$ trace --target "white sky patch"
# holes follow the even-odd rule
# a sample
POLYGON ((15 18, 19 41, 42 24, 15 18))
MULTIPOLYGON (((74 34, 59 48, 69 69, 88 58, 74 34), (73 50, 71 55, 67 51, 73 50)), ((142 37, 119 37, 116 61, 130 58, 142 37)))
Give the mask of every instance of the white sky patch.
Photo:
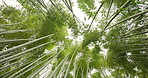
POLYGON ((84 36, 80 35, 76 38, 76 41, 81 42, 82 42, 84 38, 82 37, 84 36))
POLYGON ((67 38, 73 40, 73 44, 75 44, 75 42, 82 42, 84 38, 83 39, 83 35, 78 35, 76 38, 72 35, 74 35, 72 31, 72 29, 67 29, 69 35, 64 38, 67 38))
POLYGON ((78 6, 77 0, 73 0, 74 6, 72 8, 75 15, 83 22, 85 22, 84 17, 86 17, 86 14, 79 9, 78 6))
POLYGON ((75 60, 78 60, 82 55, 82 53, 78 53, 75 58, 75 60))
POLYGON ((70 71, 70 73, 73 77, 74 76, 74 72, 72 71, 70 71))
POLYGON ((0 5, 4 5, 3 1, 9 6, 16 7, 14 8, 18 9, 22 8, 22 5, 18 2, 15 0, 0 0, 0 5))
MULTIPOLYGON (((79 10, 77 0, 73 0, 74 6, 73 7, 73 11, 76 16, 85 24, 90 24, 92 22, 93 18, 87 19, 90 17, 86 15, 88 14, 84 14, 86 13, 84 12, 80 9, 79 10), (86 21, 85 19, 86 17, 86 21)), ((101 4, 97 1, 95 1, 95 5, 97 8, 95 11, 94 9, 95 13, 99 7, 100 5, 101 4)), ((97 26, 98 22, 96 22, 94 21, 92 25, 95 27, 97 26)), ((101 16, 100 12, 99 14, 98 12, 98 16, 101 16)))
POLYGON ((93 49, 95 46, 95 45, 92 41, 88 46, 89 49, 93 49))
POLYGON ((109 69, 107 69, 104 71, 108 77, 109 76, 112 74, 109 72, 109 69))
MULTIPOLYGON (((74 0, 72 1, 74 5, 72 8, 74 13, 80 20, 81 21, 85 24, 91 24, 91 23, 93 19, 92 17, 89 19, 88 20, 89 16, 88 17, 86 13, 85 15, 85 11, 84 13, 81 9, 79 9, 78 5, 77 0, 74 0), (86 18, 86 19, 85 20, 85 18, 86 18)), ((102 4, 98 2, 100 1, 95 0, 95 7, 97 7, 94 11, 95 13, 100 6, 102 4)), ((93 21, 91 28, 92 29, 94 30, 99 27, 96 25, 99 23, 95 21, 93 21)), ((72 29, 68 29, 69 36, 67 36, 67 38, 71 39, 75 39, 74 38, 72 34, 74 33, 70 30, 72 29)), ((78 36, 74 41, 75 44, 75 41, 82 42, 83 38, 82 34, 81 36, 78 36)), ((102 14, 100 12, 98 13, 96 19, 97 17, 101 17, 102 14)), ((99 30, 98 28, 97 30, 99 30)), ((100 18, 100 19, 101 19, 102 18, 100 18)))
POLYGON ((47 77, 52 69, 52 64, 48 64, 39 74, 40 75, 39 78, 43 78, 47 77))
POLYGON ((135 71, 141 73, 139 72, 143 72, 141 70, 137 68, 137 66, 134 68, 133 68, 135 71))
MULTIPOLYGON (((50 0, 43 0, 45 5, 48 6, 52 5, 51 4, 50 0)), ((49 9, 51 7, 46 7, 49 9)))
POLYGON ((92 75, 97 72, 98 72, 97 69, 92 69, 88 75, 88 78, 91 78, 91 74, 92 75))
POLYGON ((92 75, 96 72, 98 71, 96 69, 92 69, 90 72, 89 74, 88 72, 88 78, 91 78, 91 74, 92 75))
POLYGON ((102 46, 104 45, 102 45, 100 46, 102 51, 100 51, 100 55, 101 54, 105 57, 103 58, 107 58, 107 55, 108 49, 106 49, 102 46))
POLYGON ((74 38, 73 34, 72 29, 67 29, 69 35, 64 38, 73 39, 74 39, 74 38))
POLYGON ((96 69, 92 69, 94 70, 91 70, 91 74, 93 74, 98 71, 96 69))
POLYGON ((129 56, 133 54, 129 52, 125 54, 127 54, 129 56))

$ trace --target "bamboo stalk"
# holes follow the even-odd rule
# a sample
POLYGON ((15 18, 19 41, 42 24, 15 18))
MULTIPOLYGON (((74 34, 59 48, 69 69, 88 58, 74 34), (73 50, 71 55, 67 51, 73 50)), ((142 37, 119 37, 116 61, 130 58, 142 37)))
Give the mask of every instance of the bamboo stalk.
POLYGON ((75 59, 74 64, 74 74, 73 78, 76 78, 76 70, 78 66, 79 65, 75 63, 77 62, 75 59))
MULTIPOLYGON (((24 70, 28 68, 39 61, 40 60, 46 56, 48 55, 45 55, 37 59, 31 63, 20 70, 15 73, 9 77, 7 78, 13 78, 18 74, 22 72, 24 70)), ((51 57, 50 56, 50 58, 51 58, 51 57)))
POLYGON ((13 47, 3 51, 0 51, 0 55, 7 53, 10 51, 14 50, 20 47, 23 47, 24 46, 35 42, 41 40, 52 36, 53 34, 52 35, 48 35, 34 40, 32 41, 27 42, 23 44, 13 47))
POLYGON ((0 60, 0 64, 4 62, 5 60, 5 62, 8 61, 13 58, 14 60, 14 58, 26 53, 33 50, 46 45, 52 42, 48 42, 43 44, 42 44, 38 46, 34 47, 22 52, 11 56, 9 57, 3 58, 5 59, 0 60))
POLYGON ((54 58, 55 58, 62 52, 64 48, 61 50, 56 54, 54 56, 51 61, 49 61, 45 64, 43 65, 45 66, 43 66, 39 69, 28 76, 27 78, 34 78, 34 76, 42 70, 48 65, 49 65, 50 62, 54 60, 54 58))
POLYGON ((34 39, 15 39, 13 40, 4 40, 0 41, 0 43, 12 42, 23 41, 29 41, 34 39))
POLYGON ((75 51, 73 53, 68 66, 66 70, 66 74, 65 74, 64 78, 66 78, 69 72, 69 70, 70 66, 75 54, 79 47, 77 47, 75 51))
POLYGON ((69 54, 57 65, 59 66, 56 66, 56 67, 52 73, 50 74, 49 78, 52 78, 53 76, 57 71, 66 59, 68 58, 69 54))
MULTIPOLYGON (((51 56, 45 60, 44 60, 33 66, 29 67, 29 69, 27 69, 21 73, 17 76, 14 77, 16 78, 21 78, 19 77, 31 70, 36 67, 49 60, 49 61, 53 60, 51 58, 55 55, 51 56)), ((10 76, 10 78, 11 78, 11 77, 10 76)), ((13 77, 12 76, 12 78, 13 78, 13 77)))
POLYGON ((30 29, 26 30, 10 30, 3 32, 0 33, 0 35, 5 34, 15 33, 24 32, 28 32, 29 34, 30 31, 34 31, 32 29, 28 30, 30 29))
POLYGON ((14 73, 12 72, 18 69, 27 65, 32 62, 34 61, 29 61, 29 62, 19 66, 16 68, 14 68, 14 69, 7 72, 0 75, 0 77, 7 78, 9 77, 7 76, 11 74, 12 73, 14 73))
MULTIPOLYGON (((20 60, 15 62, 14 62, 8 65, 1 67, 0 70, 2 70, 3 69, 11 66, 21 62, 22 61, 24 60, 20 60)), ((33 55, 30 55, 25 58, 26 59, 27 59, 33 55)))
POLYGON ((14 54, 20 51, 21 50, 16 50, 18 51, 11 52, 7 54, 1 55, 0 57, 1 59, 14 54))
POLYGON ((67 69, 63 66, 65 66, 68 59, 66 59, 63 64, 60 70, 58 76, 57 74, 57 78, 60 78, 61 73, 64 73, 63 69, 64 71, 64 68, 67 69))

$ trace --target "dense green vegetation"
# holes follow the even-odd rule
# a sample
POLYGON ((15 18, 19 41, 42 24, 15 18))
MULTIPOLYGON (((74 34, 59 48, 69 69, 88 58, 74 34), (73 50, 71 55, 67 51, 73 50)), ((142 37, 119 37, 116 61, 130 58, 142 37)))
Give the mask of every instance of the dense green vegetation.
POLYGON ((3 4, 4 5, 0 5, 0 78, 148 78, 148 0, 75 0, 76 3, 71 0, 21 0, 16 0, 23 6, 19 10, 14 7, 7 5, 4 0, 2 0, 3 4), (85 20, 91 20, 90 24, 86 24, 81 21, 74 12, 75 12, 73 7, 77 4, 79 9, 83 11, 86 15, 85 20), (81 37, 79 36, 83 37, 83 40, 77 40, 81 37), (95 21, 96 25, 93 24, 95 21), (72 38, 69 37, 70 34, 72 38))

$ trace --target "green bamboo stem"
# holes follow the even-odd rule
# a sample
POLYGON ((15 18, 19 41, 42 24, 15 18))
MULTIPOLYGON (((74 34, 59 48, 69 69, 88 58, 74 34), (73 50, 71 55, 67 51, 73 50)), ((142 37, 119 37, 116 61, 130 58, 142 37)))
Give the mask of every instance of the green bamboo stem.
POLYGON ((64 78, 66 78, 69 72, 69 70, 70 66, 75 54, 79 47, 77 47, 77 48, 73 53, 68 66, 66 70, 66 72, 64 78))
POLYGON ((8 78, 8 76, 16 70, 18 70, 18 69, 23 67, 31 63, 32 62, 34 61, 30 61, 26 63, 17 67, 18 68, 14 68, 14 69, 7 72, 0 75, 0 77, 7 78, 8 78))
POLYGON ((40 72, 42 70, 48 65, 50 64, 48 63, 52 63, 50 62, 52 61, 62 52, 64 48, 61 50, 56 54, 55 54, 51 61, 50 61, 49 61, 42 66, 42 67, 31 74, 26 78, 34 78, 34 76, 40 72))
MULTIPOLYGON (((49 61, 53 60, 51 58, 55 55, 51 56, 45 60, 42 61, 33 66, 30 67, 18 75, 14 77, 16 78, 21 78, 19 77, 31 70, 40 65, 49 60, 49 61)), ((13 78, 13 77, 9 77, 12 78, 13 78)))
POLYGON ((31 51, 38 48, 46 45, 52 42, 48 42, 43 44, 42 44, 38 46, 34 47, 22 52, 11 56, 9 57, 3 58, 5 59, 0 60, 0 64, 5 61, 5 62, 10 60, 11 59, 19 56, 29 52, 30 51, 31 51))
POLYGON ((61 73, 64 73, 64 69, 66 69, 66 67, 65 66, 68 59, 66 59, 63 64, 61 68, 60 67, 59 75, 58 73, 57 78, 60 78, 61 73))
POLYGON ((77 61, 75 59, 74 64, 74 74, 73 78, 76 78, 76 70, 78 66, 77 62, 76 64, 77 61))
POLYGON ((56 66, 56 67, 52 73, 50 74, 49 78, 52 78, 53 76, 58 70, 65 60, 68 58, 69 54, 57 65, 59 66, 56 66))
POLYGON ((47 56, 48 55, 45 55, 37 59, 31 63, 20 70, 15 73, 9 77, 7 78, 12 78, 16 77, 16 75, 20 73, 30 67, 34 64, 36 63, 43 58, 47 56))
MULTIPOLYGON (((7 68, 10 68, 10 66, 14 65, 18 63, 18 64, 22 61, 24 60, 19 60, 17 61, 12 63, 8 65, 1 67, 0 70, 7 68)), ((24 59, 27 59, 33 55, 29 55, 24 59)))
POLYGON ((22 32, 26 32, 28 33, 34 30, 32 29, 29 30, 29 29, 25 30, 8 30, 4 32, 1 32, 0 35, 5 34, 17 33, 22 32))
POLYGON ((15 39, 13 40, 4 40, 0 41, 0 43, 12 42, 23 41, 30 41, 34 39, 15 39))
POLYGON ((27 45, 38 41, 52 36, 53 34, 52 35, 48 35, 34 40, 32 41, 27 42, 23 44, 13 47, 3 51, 0 51, 0 55, 7 53, 10 51, 15 50, 16 49, 27 45))

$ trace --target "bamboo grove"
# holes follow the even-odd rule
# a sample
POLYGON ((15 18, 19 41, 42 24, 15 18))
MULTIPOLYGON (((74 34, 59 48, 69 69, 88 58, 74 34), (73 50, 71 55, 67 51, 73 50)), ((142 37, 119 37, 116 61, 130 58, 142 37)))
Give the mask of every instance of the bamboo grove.
POLYGON ((15 0, 23 7, 19 9, 8 5, 4 0, 0 1, 4 3, 0 7, 0 78, 148 78, 148 0, 15 0), (74 7, 76 3, 79 9, 84 12, 86 16, 84 21, 91 19, 91 23, 87 24, 81 20, 75 13, 74 7), (69 29, 71 32, 72 38, 69 38, 69 29), (78 41, 80 35, 84 38, 80 41, 78 41), (94 23, 98 23, 95 26, 94 23))

